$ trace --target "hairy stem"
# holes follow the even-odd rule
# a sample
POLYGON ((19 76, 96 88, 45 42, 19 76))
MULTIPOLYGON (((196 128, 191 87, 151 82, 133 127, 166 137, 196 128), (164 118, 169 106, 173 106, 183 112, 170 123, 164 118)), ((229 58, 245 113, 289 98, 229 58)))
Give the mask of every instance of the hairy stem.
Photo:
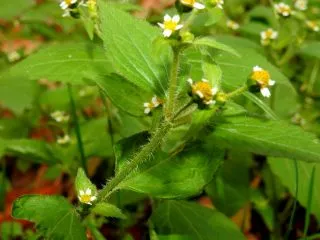
POLYGON ((152 136, 149 142, 142 148, 140 152, 136 154, 128 164, 124 166, 116 176, 110 180, 104 188, 100 192, 98 197, 99 201, 103 201, 107 199, 113 192, 117 190, 120 183, 131 173, 140 165, 147 161, 153 153, 157 150, 161 143, 161 142, 171 127, 171 123, 165 121, 155 132, 152 136))
POLYGON ((86 162, 85 154, 83 144, 80 128, 79 121, 76 111, 76 107, 72 91, 72 87, 70 83, 68 83, 68 91, 70 102, 71 111, 73 120, 74 120, 76 137, 77 139, 77 143, 80 154, 82 168, 84 169, 85 173, 87 173, 87 169, 86 162))
POLYGON ((169 86, 169 90, 166 107, 165 108, 165 115, 167 120, 170 121, 173 119, 174 108, 176 96, 177 87, 178 83, 178 75, 180 59, 180 55, 181 47, 175 47, 177 48, 173 48, 174 55, 173 60, 173 62, 170 74, 169 86))
POLYGON ((226 99, 229 99, 237 96, 242 94, 244 92, 248 90, 248 89, 247 85, 245 85, 227 94, 226 95, 226 99))

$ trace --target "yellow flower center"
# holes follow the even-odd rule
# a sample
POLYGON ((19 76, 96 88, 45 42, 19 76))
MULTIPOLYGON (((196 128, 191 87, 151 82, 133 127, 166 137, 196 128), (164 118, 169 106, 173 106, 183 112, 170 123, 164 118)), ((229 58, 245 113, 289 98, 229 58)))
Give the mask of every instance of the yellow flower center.
POLYGON ((90 203, 91 201, 91 195, 83 194, 85 195, 81 195, 80 197, 80 201, 84 203, 90 203))
POLYGON ((194 83, 192 86, 192 94, 197 95, 198 93, 196 92, 200 92, 203 95, 203 99, 204 101, 208 101, 212 100, 213 95, 212 94, 212 88, 208 82, 199 81, 199 82, 194 83))
POLYGON ((269 30, 266 30, 265 35, 266 33, 266 38, 269 39, 272 37, 273 31, 271 29, 267 29, 269 30))
POLYGON ((164 24, 164 28, 172 31, 176 31, 175 30, 177 26, 177 23, 171 20, 169 21, 165 21, 164 24))
POLYGON ((279 12, 282 13, 288 12, 289 14, 291 11, 291 10, 289 6, 280 6, 279 8, 279 12))
POLYGON ((69 7, 71 4, 72 0, 64 0, 64 1, 69 7))
POLYGON ((195 0, 181 0, 181 3, 186 5, 193 6, 195 2, 195 0))
POLYGON ((253 71, 252 76, 251 74, 251 79, 253 79, 253 80, 258 82, 260 86, 265 87, 269 85, 270 77, 270 75, 268 71, 264 70, 260 70, 258 71, 253 71))
POLYGON ((307 25, 309 28, 313 28, 312 29, 317 27, 317 23, 314 21, 307 21, 307 25))

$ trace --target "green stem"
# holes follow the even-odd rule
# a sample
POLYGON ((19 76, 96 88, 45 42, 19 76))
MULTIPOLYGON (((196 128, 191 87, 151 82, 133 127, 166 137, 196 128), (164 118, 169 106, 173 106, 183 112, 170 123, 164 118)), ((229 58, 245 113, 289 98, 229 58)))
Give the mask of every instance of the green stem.
POLYGON ((163 139, 171 127, 171 123, 165 121, 155 132, 148 143, 143 147, 141 151, 134 156, 130 162, 121 169, 115 177, 110 180, 107 184, 100 192, 98 197, 99 201, 103 201, 107 199, 113 192, 117 190, 120 183, 131 173, 140 165, 147 161, 158 148, 160 145, 163 139))
POLYGON ((183 27, 181 31, 187 31, 187 30, 194 20, 198 12, 198 10, 194 8, 189 16, 185 21, 183 25, 183 27))
POLYGON ((167 105, 165 109, 165 115, 167 120, 170 121, 173 119, 174 108, 176 96, 176 92, 178 83, 178 73, 180 61, 180 54, 181 48, 179 47, 173 48, 173 50, 174 55, 173 58, 173 62, 170 74, 169 86, 169 90, 167 102, 167 105))
POLYGON ((235 90, 234 91, 227 94, 226 95, 226 100, 227 100, 234 97, 241 95, 243 93, 248 90, 248 86, 246 85, 243 86, 235 90))
POLYGON ((318 60, 316 60, 311 72, 310 78, 310 82, 309 80, 307 90, 308 93, 312 93, 314 85, 316 81, 320 66, 320 61, 318 60))
POLYGON ((312 173, 311 175, 309 188, 308 197, 307 207, 305 217, 304 229, 303 234, 304 238, 307 239, 307 234, 310 222, 311 209, 313 194, 313 190, 315 175, 315 168, 316 170, 315 164, 312 169, 312 173))
POLYGON ((80 153, 81 161, 82 168, 84 169, 85 173, 87 173, 87 170, 86 161, 84 149, 82 139, 80 128, 79 121, 76 110, 76 105, 74 100, 72 91, 72 87, 70 83, 68 83, 68 91, 70 103, 71 111, 72 115, 75 125, 75 130, 77 141, 78 148, 80 153))
POLYGON ((286 233, 285 238, 287 240, 291 231, 293 228, 293 221, 294 219, 297 206, 298 190, 299 177, 298 170, 298 164, 297 160, 294 160, 295 170, 295 179, 296 177, 295 186, 296 184, 295 193, 295 197, 294 199, 292 211, 289 223, 289 226, 286 233))

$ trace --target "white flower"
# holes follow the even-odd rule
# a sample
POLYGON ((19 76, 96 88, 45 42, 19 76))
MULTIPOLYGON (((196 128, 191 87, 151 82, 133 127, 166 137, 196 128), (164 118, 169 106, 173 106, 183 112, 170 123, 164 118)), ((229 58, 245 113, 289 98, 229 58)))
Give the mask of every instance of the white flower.
POLYGON ((55 121, 60 123, 61 122, 68 122, 70 118, 70 116, 64 112, 62 111, 56 111, 50 114, 52 115, 50 115, 55 121))
POLYGON ((221 9, 223 9, 224 1, 225 0, 211 0, 211 3, 214 4, 212 5, 221 9))
POLYGON ((151 102, 145 102, 143 105, 145 109, 144 112, 145 114, 149 114, 154 108, 156 108, 161 105, 162 102, 161 101, 157 96, 153 96, 151 100, 151 102))
POLYGON ((58 144, 63 145, 67 144, 71 142, 71 139, 69 135, 67 134, 62 137, 58 137, 57 142, 58 144))
POLYGON ((240 28, 240 25, 236 22, 232 20, 228 19, 230 20, 227 20, 226 24, 228 28, 233 29, 231 30, 236 30, 240 28))
POLYGON ((255 80, 260 88, 260 90, 261 94, 265 97, 270 97, 271 95, 270 91, 268 87, 272 86, 276 83, 275 82, 274 80, 271 80, 269 72, 265 70, 258 66, 254 66, 251 75, 250 79, 251 78, 254 82, 255 80))
POLYGON ((290 16, 290 15, 292 12, 292 10, 290 6, 282 2, 279 3, 274 5, 274 7, 278 14, 282 15, 282 16, 286 17, 290 16))
POLYGON ((16 51, 14 51, 9 53, 8 52, 7 57, 9 62, 13 62, 18 61, 21 57, 21 55, 16 51))
POLYGON ((65 10, 71 6, 72 5, 76 3, 78 1, 76 0, 62 0, 60 3, 60 5, 61 9, 65 10))
POLYGON ((186 5, 200 10, 205 8, 205 5, 200 3, 195 0, 180 0, 180 2, 184 5, 186 5))
POLYGON ((307 20, 306 23, 307 27, 311 30, 317 32, 319 32, 320 30, 319 24, 315 21, 307 20))
POLYGON ((296 0, 294 6, 295 8, 301 11, 303 11, 307 10, 307 6, 308 2, 307 0, 296 0))
POLYGON ((267 30, 260 32, 261 42, 261 44, 267 46, 265 45, 269 45, 271 40, 274 40, 278 38, 278 32, 273 30, 272 28, 268 28, 267 30))
POLYGON ((78 198, 80 202, 87 204, 92 205, 92 202, 96 200, 97 198, 96 196, 92 195, 92 190, 89 188, 85 189, 87 190, 80 190, 79 193, 78 198))
POLYGON ((218 88, 216 87, 212 87, 208 81, 209 80, 203 79, 201 81, 197 82, 194 83, 192 79, 190 78, 186 81, 190 84, 191 88, 192 95, 196 95, 201 99, 204 104, 209 105, 215 104, 217 102, 214 100, 214 96, 218 93, 218 88))
POLYGON ((163 33, 164 37, 170 37, 173 32, 178 30, 182 28, 183 26, 182 24, 178 24, 180 20, 180 16, 178 15, 173 16, 172 19, 167 13, 164 17, 164 22, 162 23, 158 23, 159 26, 164 30, 163 33))

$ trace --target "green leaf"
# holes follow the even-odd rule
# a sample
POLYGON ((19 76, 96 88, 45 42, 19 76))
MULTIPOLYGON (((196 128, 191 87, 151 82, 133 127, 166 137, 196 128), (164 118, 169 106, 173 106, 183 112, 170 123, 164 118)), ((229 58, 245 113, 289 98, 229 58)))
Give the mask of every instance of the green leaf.
POLYGON ((3 222, 0 226, 0 235, 2 240, 6 240, 15 239, 23 236, 22 226, 20 223, 16 222, 3 222))
POLYGON ((9 0, 2 0, 1 2, 2 6, 6 6, 0 8, 0 15, 2 19, 10 20, 12 18, 17 16, 29 8, 30 8, 35 5, 35 1, 33 0, 17 0, 13 1, 9 0))
POLYGON ((108 157, 113 156, 113 149, 111 141, 110 134, 108 131, 108 120, 105 116, 100 118, 94 119, 83 123, 80 127, 81 127, 82 138, 83 140, 85 152, 88 157, 95 156, 108 157))
MULTIPOLYGON (((296 180, 295 163, 291 159, 279 158, 268 158, 268 163, 273 173, 279 177, 281 181, 289 190, 293 197, 297 197, 299 203, 305 207, 307 207, 308 202, 309 188, 311 180, 313 166, 315 166, 315 183, 320 181, 320 165, 318 164, 307 163, 300 161, 297 162, 298 166, 298 196, 295 196, 296 188, 296 180)), ((320 193, 318 184, 313 184, 313 190, 311 212, 317 216, 317 219, 320 219, 320 205, 318 204, 320 200, 320 193)))
POLYGON ((301 47, 300 54, 305 55, 311 57, 315 57, 319 59, 320 59, 320 42, 318 41, 314 41, 312 42, 307 42, 301 47))
POLYGON ((233 151, 225 161, 218 175, 211 183, 206 186, 206 191, 212 200, 214 205, 218 210, 222 212, 228 216, 232 216, 236 214, 245 204, 249 202, 250 198, 249 181, 249 169, 252 156, 250 154, 239 151, 233 151), (234 169, 237 169, 237 174, 234 174, 234 169))
POLYGON ((219 122, 216 122, 216 127, 214 131, 206 140, 213 145, 219 144, 219 146, 223 147, 239 149, 251 152, 270 156, 285 157, 310 162, 320 162, 320 145, 315 135, 307 132, 296 126, 290 125, 284 122, 280 121, 267 120, 250 117, 243 115, 239 116, 235 115, 227 117, 219 122))
POLYGON ((47 239, 69 239, 86 240, 86 236, 85 229, 82 225, 80 221, 79 217, 76 211, 70 203, 64 198, 60 196, 29 195, 25 195, 15 200, 13 205, 12 212, 12 216, 16 218, 27 220, 35 222, 38 230, 43 233, 44 237, 47 239))
POLYGON ((126 219, 126 217, 119 208, 118 208, 114 205, 108 203, 102 202, 101 203, 97 203, 91 211, 97 214, 101 215, 105 217, 111 217, 123 219, 126 219))
POLYGON ((256 211, 260 214, 264 221, 270 231, 273 231, 274 227, 274 222, 275 224, 274 217, 274 211, 268 200, 269 199, 266 199, 262 192, 258 189, 252 189, 251 194, 251 201, 253 202, 253 206, 256 211))
POLYGON ((196 46, 205 46, 210 47, 212 48, 221 50, 232 54, 238 57, 240 57, 239 53, 231 47, 222 43, 219 42, 215 39, 211 37, 204 37, 196 39, 193 43, 196 46))
POLYGON ((201 206, 195 203, 183 201, 172 201, 165 201, 161 202, 152 217, 152 219, 155 225, 157 232, 161 234, 178 234, 185 235, 192 238, 194 240, 212 240, 213 237, 215 240, 238 239, 236 240, 246 239, 234 223, 218 211, 201 206))
POLYGON ((54 149, 49 145, 43 141, 38 140, 24 139, 18 139, 14 140, 5 140, 4 145, 5 143, 5 151, 17 156, 22 156, 36 162, 50 164, 55 164, 59 162, 60 160, 58 156, 58 154, 55 149, 54 149))
POLYGON ((160 29, 153 27, 146 22, 136 19, 132 16, 112 6, 101 3, 99 6, 101 19, 101 28, 103 35, 102 37, 105 45, 107 55, 110 59, 115 70, 129 81, 134 84, 147 91, 151 89, 156 93, 160 95, 164 93, 167 87, 169 50, 165 51, 156 62, 152 52, 152 43, 155 38, 161 34, 160 29))
POLYGON ((18 74, 14 73, 13 75, 5 73, 0 78, 0 103, 10 109, 14 111, 15 113, 20 114, 26 109, 32 107, 33 101, 35 97, 35 94, 37 90, 37 86, 36 82, 29 82, 23 74, 18 74))
POLYGON ((123 77, 117 74, 113 74, 103 77, 95 78, 94 80, 97 84, 108 96, 113 103, 115 105, 124 111, 135 116, 144 116, 144 110, 143 103, 150 101, 153 95, 152 91, 147 91, 132 83, 127 80, 123 77))
POLYGON ((91 43, 79 43, 76 42, 72 43, 67 43, 49 46, 38 51, 37 53, 33 54, 21 62, 15 65, 11 70, 11 72, 20 73, 26 75, 33 80, 37 80, 41 78, 45 78, 49 80, 76 83, 81 83, 84 76, 85 77, 93 78, 98 74, 107 74, 110 69, 110 62, 104 55, 103 48, 98 45, 95 45, 91 43))
POLYGON ((96 187, 90 180, 86 175, 83 169, 79 167, 75 181, 75 184, 76 190, 79 196, 79 193, 81 190, 85 192, 88 188, 89 189, 93 192, 92 193, 93 196, 97 194, 97 189, 96 187))
POLYGON ((7 139, 21 138, 25 138, 28 136, 28 132, 29 130, 25 123, 19 119, 16 118, 12 119, 7 119, 3 118, 5 119, 0 119, 0 138, 7 139))
POLYGON ((182 235, 178 235, 174 234, 175 235, 159 235, 158 238, 160 240, 191 240, 193 239, 189 236, 182 235))
MULTIPOLYGON (((200 193, 205 185, 210 182, 220 163, 223 156, 221 151, 213 149, 209 152, 196 145, 177 155, 171 155, 161 152, 156 153, 152 159, 128 176, 119 186, 121 188, 148 194, 160 198, 180 198, 195 195, 200 193)), ((116 153, 119 166, 120 169, 130 158, 137 149, 140 143, 143 143, 145 138, 142 136, 139 138, 131 138, 123 140, 116 148, 116 153)))

